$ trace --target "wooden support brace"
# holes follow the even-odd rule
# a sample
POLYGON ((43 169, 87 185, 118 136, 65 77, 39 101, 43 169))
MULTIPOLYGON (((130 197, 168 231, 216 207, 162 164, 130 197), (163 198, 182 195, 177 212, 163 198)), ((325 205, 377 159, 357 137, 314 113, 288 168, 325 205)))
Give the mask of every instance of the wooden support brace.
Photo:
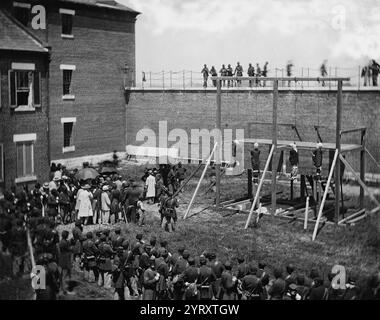
POLYGON ((265 167, 258 187, 256 191, 255 197, 251 207, 249 215, 245 225, 245 229, 247 229, 251 220, 255 206, 258 200, 262 185, 263 185, 265 175, 267 171, 272 158, 275 147, 272 145, 265 167))
POLYGON ((380 206, 380 205, 379 201, 375 198, 374 194, 373 194, 355 171, 351 165, 348 162, 341 154, 340 157, 341 161, 345 164, 346 168, 347 168, 352 172, 354 176, 357 180, 360 185, 361 185, 363 189, 365 189, 372 200, 379 208, 380 206))
POLYGON ((307 230, 308 221, 309 207, 309 197, 307 197, 306 201, 305 216, 304 226, 304 230, 307 230))
POLYGON ((318 230, 318 226, 320 222, 320 218, 321 219, 324 206, 328 192, 329 187, 331 182, 332 176, 334 172, 335 164, 337 160, 339 152, 336 149, 334 156, 334 157, 330 171, 327 182, 325 191, 323 197, 322 202, 320 206, 318 214, 316 223, 314 229, 312 240, 313 241, 314 241, 317 235, 318 230))
POLYGON ((354 218, 365 212, 365 209, 362 209, 345 218, 341 220, 340 220, 338 224, 342 224, 349 220, 354 218))
POLYGON ((217 143, 215 143, 214 147, 208 159, 207 160, 206 164, 200 179, 193 195, 183 219, 187 219, 186 218, 189 213, 196 196, 200 187, 202 181, 206 173, 208 166, 210 165, 211 159, 216 149, 217 145, 217 143))

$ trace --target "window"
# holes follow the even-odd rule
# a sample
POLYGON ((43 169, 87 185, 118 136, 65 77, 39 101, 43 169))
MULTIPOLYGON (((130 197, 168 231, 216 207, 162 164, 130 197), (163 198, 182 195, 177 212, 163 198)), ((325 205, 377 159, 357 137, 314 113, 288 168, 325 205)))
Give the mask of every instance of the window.
POLYGON ((72 74, 72 70, 63 70, 63 95, 70 95, 71 93, 71 84, 72 74))
POLYGON ((0 181, 4 181, 4 157, 3 148, 3 144, 0 144, 0 181))
POLYGON ((19 183, 31 181, 35 181, 36 177, 34 174, 34 145, 37 136, 34 132, 30 134, 17 134, 13 136, 13 141, 16 146, 16 178, 15 182, 19 183))
POLYGON ((73 26, 73 16, 75 15, 75 11, 74 10, 64 9, 60 9, 59 11, 61 15, 62 29, 62 37, 65 38, 73 38, 72 30, 73 26))
POLYGON ((29 23, 30 19, 30 16, 31 4, 25 3, 14 2, 13 4, 14 16, 20 23, 27 27, 29 23))
POLYGON ((72 84, 72 79, 73 71, 77 68, 73 65, 61 65, 60 68, 63 72, 63 99, 75 99, 75 96, 73 95, 72 84))
POLYGON ((41 107, 41 77, 40 73, 34 70, 34 64, 20 64, 12 63, 12 70, 9 71, 9 90, 10 106, 18 111, 23 111, 34 110, 35 107, 41 107), (29 70, 22 69, 18 70, 13 67, 24 67, 29 70))
POLYGON ((61 122, 63 125, 63 153, 76 151, 75 150, 74 141, 73 137, 73 133, 74 123, 76 122, 76 118, 63 118, 62 117, 61 122))

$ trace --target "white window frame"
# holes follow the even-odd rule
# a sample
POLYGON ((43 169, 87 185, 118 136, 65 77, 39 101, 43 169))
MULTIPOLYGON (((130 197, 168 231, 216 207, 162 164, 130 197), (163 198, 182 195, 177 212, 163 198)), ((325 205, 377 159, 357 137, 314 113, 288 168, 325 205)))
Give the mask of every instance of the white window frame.
MULTIPOLYGON (((72 123, 73 125, 73 130, 72 134, 74 134, 74 127, 76 123, 77 120, 76 117, 69 117, 65 118, 61 118, 62 127, 62 131, 64 128, 64 124, 67 123, 72 123)), ((67 147, 62 147, 62 153, 76 152, 75 151, 75 143, 74 145, 67 147)), ((64 131, 63 132, 64 134, 64 131)))
POLYGON ((1 165, 0 176, 0 181, 3 182, 4 180, 4 144, 2 143, 0 143, 0 161, 1 165))
MULTIPOLYGON (((73 71, 73 75, 75 70, 76 72, 76 65, 62 64, 60 66, 60 70, 69 70, 73 71)), ((62 95, 62 100, 75 100, 75 95, 73 94, 65 94, 67 95, 62 95)), ((63 71, 62 73, 62 82, 63 80, 63 71)), ((72 82, 72 79, 71 80, 72 82)))
MULTIPOLYGON (((59 12, 62 17, 63 14, 75 16, 75 10, 61 8, 60 7, 59 12)), ((74 35, 72 34, 63 34, 62 32, 61 37, 64 39, 73 39, 74 37, 74 35)))
POLYGON ((31 9, 31 4, 27 3, 20 2, 14 1, 13 3, 13 7, 18 7, 22 8, 31 9))
MULTIPOLYGON (((34 73, 36 72, 36 67, 35 63, 24 63, 12 62, 11 65, 11 71, 16 73, 22 71, 31 71, 34 73)), ((14 109, 16 112, 20 112, 35 111, 35 107, 40 107, 42 103, 41 100, 39 105, 34 105, 34 96, 33 97, 33 104, 32 106, 26 105, 22 105, 18 106, 14 109)), ((40 99, 42 98, 41 89, 41 73, 39 76, 40 99)), ((17 97, 17 74, 16 77, 16 94, 17 97)), ((11 90, 11 87, 9 83, 9 90, 11 90)), ((33 83, 33 91, 34 89, 34 81, 33 83)), ((33 82, 34 80, 34 74, 33 75, 33 82)), ((34 91, 33 94, 34 95, 34 91)))
MULTIPOLYGON (((15 182, 16 184, 21 183, 23 183, 37 180, 37 176, 33 173, 35 173, 34 156, 34 146, 36 139, 37 141, 37 137, 36 133, 30 133, 28 134, 17 134, 13 135, 13 141, 15 144, 25 142, 32 142, 31 155, 31 160, 32 174, 27 176, 20 177, 16 177, 15 182)), ((25 160, 25 146, 23 149, 23 160, 25 160)), ((25 161, 23 171, 25 172, 26 170, 25 165, 26 167, 25 161)))

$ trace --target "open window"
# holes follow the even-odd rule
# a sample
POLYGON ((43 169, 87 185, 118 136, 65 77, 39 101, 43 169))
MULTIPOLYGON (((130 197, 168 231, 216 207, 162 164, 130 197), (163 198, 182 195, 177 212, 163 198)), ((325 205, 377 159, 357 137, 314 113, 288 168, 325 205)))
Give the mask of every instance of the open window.
POLYGON ((16 110, 14 111, 34 111, 36 107, 41 107, 41 73, 35 70, 34 64, 22 64, 12 63, 12 70, 9 71, 9 92, 10 106, 16 110))

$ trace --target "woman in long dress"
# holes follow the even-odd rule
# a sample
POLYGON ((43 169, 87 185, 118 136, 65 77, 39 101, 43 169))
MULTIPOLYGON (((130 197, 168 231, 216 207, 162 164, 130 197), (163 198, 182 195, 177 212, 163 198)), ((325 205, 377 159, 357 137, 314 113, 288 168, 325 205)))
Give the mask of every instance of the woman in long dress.
POLYGON ((93 216, 92 203, 93 196, 91 192, 89 191, 90 187, 91 186, 87 184, 81 188, 83 189, 79 193, 78 191, 77 199, 77 203, 76 207, 78 210, 78 218, 82 220, 84 225, 87 225, 88 221, 88 218, 93 216))

